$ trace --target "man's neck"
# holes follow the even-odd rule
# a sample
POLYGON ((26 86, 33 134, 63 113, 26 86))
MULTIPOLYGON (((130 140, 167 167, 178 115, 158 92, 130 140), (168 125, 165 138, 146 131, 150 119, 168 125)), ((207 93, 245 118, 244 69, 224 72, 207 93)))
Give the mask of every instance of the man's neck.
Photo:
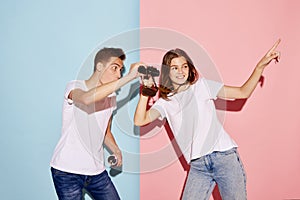
POLYGON ((90 78, 86 80, 85 79, 85 83, 87 87, 89 90, 98 86, 101 85, 100 80, 100 74, 96 72, 94 72, 90 78))

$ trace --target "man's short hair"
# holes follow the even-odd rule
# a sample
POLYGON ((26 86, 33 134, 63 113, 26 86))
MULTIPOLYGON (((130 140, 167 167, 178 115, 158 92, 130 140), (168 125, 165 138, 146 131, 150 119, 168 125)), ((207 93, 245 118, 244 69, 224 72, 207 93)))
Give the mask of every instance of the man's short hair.
POLYGON ((125 60, 126 57, 125 54, 121 48, 108 48, 106 47, 100 50, 99 50, 95 56, 94 63, 94 71, 96 71, 96 66, 100 61, 105 66, 111 57, 116 57, 121 59, 122 61, 125 60))

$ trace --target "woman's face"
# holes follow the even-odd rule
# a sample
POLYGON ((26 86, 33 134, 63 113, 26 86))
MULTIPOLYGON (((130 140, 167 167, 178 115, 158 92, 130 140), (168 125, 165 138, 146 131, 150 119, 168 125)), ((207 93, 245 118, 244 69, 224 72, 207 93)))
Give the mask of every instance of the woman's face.
POLYGON ((187 81, 189 73, 189 69, 188 64, 186 60, 183 56, 179 56, 181 57, 174 58, 171 60, 169 77, 170 77, 171 80, 174 87, 176 88, 180 85, 184 84, 187 81))

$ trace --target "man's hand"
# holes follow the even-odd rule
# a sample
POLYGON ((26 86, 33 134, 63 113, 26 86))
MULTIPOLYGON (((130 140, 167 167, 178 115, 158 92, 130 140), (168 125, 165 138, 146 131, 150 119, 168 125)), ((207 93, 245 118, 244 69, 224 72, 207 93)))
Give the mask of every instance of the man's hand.
POLYGON ((128 76, 132 76, 130 77, 135 78, 142 76, 141 75, 138 71, 138 67, 142 65, 146 65, 142 62, 138 62, 136 63, 132 63, 130 67, 130 72, 129 70, 128 76))
POLYGON ((119 167, 122 166, 122 154, 120 150, 119 150, 115 152, 114 153, 115 157, 116 155, 117 160, 117 164, 113 166, 119 167))

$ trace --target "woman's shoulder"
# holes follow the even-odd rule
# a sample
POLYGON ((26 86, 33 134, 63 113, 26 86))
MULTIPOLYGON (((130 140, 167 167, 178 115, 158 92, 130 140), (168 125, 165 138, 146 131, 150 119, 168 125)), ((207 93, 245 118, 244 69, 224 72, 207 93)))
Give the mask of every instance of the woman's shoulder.
POLYGON ((206 79, 203 77, 199 77, 199 78, 192 86, 196 87, 200 87, 201 85, 205 85, 205 83, 206 79))

